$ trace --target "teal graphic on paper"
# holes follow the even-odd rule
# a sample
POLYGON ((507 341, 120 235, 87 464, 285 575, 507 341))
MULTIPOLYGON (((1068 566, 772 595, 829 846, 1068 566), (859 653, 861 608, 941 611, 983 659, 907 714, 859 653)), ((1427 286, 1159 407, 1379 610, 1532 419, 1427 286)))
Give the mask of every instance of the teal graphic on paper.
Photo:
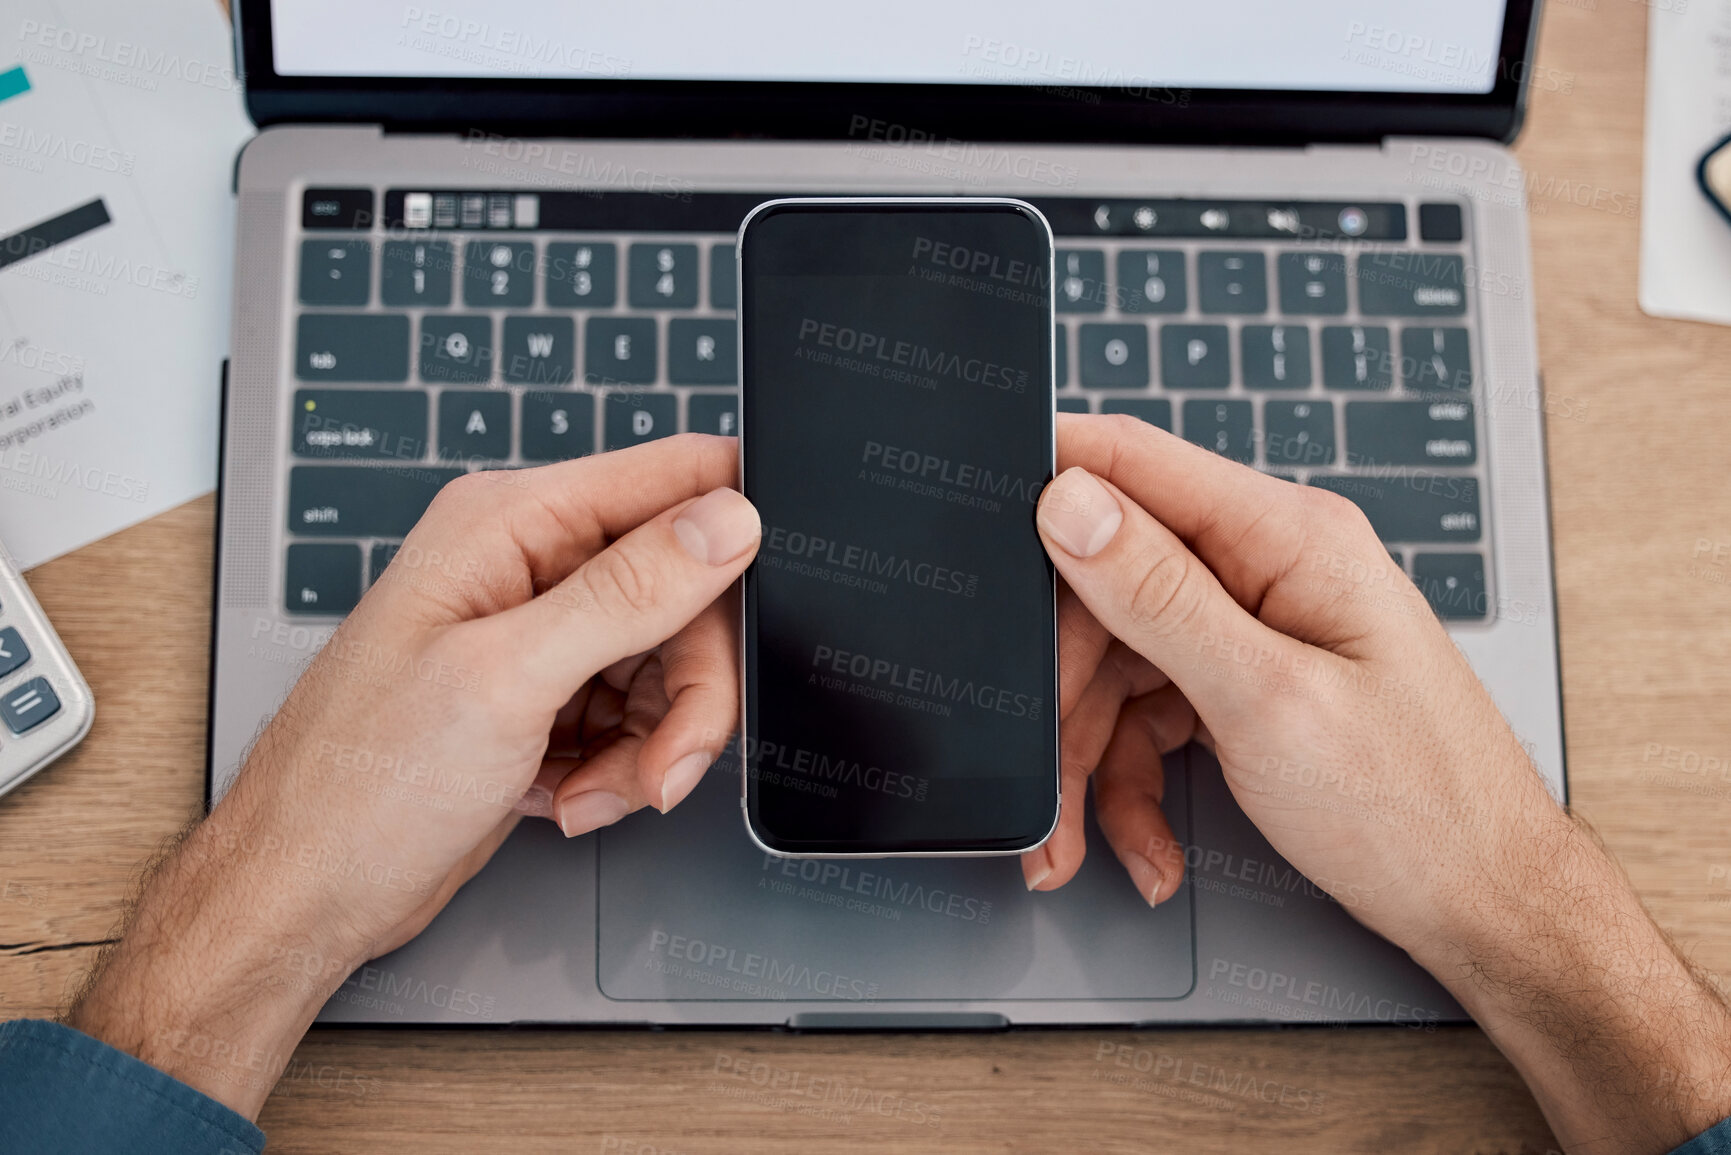
POLYGON ((19 65, 5 72, 0 72, 0 102, 28 92, 31 86, 23 65, 19 65))

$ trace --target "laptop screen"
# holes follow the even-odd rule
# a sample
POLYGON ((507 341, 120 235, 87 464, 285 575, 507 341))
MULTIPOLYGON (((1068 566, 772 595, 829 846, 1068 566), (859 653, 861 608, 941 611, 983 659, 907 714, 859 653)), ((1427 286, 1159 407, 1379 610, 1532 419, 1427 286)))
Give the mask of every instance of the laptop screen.
POLYGON ((535 80, 725 81, 1028 86, 1046 89, 1200 89, 1473 95, 1493 92, 1503 68, 1504 0, 1155 0, 878 0, 841 4, 810 0, 631 0, 622 4, 557 0, 429 0, 421 4, 358 3, 354 0, 275 0, 271 12, 273 70, 281 77, 476 78, 535 80))

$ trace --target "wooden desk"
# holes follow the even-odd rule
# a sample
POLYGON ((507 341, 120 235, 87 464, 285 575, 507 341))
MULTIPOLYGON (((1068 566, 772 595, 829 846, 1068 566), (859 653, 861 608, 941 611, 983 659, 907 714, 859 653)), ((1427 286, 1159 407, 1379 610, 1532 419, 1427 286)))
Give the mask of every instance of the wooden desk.
MULTIPOLYGON (((1512 1070, 1478 1031, 1320 1030, 1280 1031, 1057 1032, 983 1036, 789 1036, 735 1033, 314 1031, 261 1118, 274 1151, 479 1150, 550 1151, 631 1151, 639 1141, 671 1153, 1112 1151, 1543 1152, 1554 1145, 1534 1104, 1512 1070), (743 1096, 759 1088, 717 1072, 738 1055, 863 1089, 902 1114, 816 1118, 743 1096), (1144 1049, 1155 1076, 1142 1090, 1103 1079, 1119 1069, 1095 1058, 1103 1042, 1144 1049), (1182 1080, 1257 1079, 1290 1087, 1286 1103, 1206 1093, 1182 1080)), ((1661 775, 1665 747, 1731 761, 1731 567, 1698 563, 1696 543, 1731 541, 1731 407, 1731 329, 1647 319, 1636 306, 1640 169, 1646 6, 1632 0, 1562 0, 1547 7, 1530 122, 1517 151, 1530 172, 1540 342, 1550 403, 1549 436, 1570 773, 1574 802, 1619 857, 1660 921, 1706 968, 1730 977, 1731 780, 1661 775)), ((79 751, 0 803, 0 1017, 53 1014, 114 924, 139 862, 200 808, 214 502, 205 498, 34 571, 30 580, 98 694, 97 726, 79 751)))

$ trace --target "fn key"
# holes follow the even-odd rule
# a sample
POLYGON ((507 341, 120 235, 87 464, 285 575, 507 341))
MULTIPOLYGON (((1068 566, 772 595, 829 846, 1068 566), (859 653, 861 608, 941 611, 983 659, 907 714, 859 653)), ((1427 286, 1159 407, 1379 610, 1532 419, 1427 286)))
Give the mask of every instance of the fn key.
POLYGON ((359 545, 351 544, 320 543, 289 545, 285 589, 285 610, 291 614, 344 615, 354 608, 361 594, 361 553, 359 545))

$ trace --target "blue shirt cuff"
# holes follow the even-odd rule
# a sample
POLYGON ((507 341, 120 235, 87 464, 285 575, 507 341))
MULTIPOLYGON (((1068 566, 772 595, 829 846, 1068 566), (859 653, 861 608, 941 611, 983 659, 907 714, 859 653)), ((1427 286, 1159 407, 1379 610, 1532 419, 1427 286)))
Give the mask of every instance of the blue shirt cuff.
POLYGON ((258 1127, 229 1108, 146 1063, 65 1025, 37 1020, 0 1022, 0 1151, 27 1151, 44 1155, 76 1155, 96 1151, 128 1155, 260 1155, 266 1136, 258 1127))
POLYGON ((1669 1155, 1731 1155, 1731 1117, 1720 1123, 1673 1150, 1669 1155))

